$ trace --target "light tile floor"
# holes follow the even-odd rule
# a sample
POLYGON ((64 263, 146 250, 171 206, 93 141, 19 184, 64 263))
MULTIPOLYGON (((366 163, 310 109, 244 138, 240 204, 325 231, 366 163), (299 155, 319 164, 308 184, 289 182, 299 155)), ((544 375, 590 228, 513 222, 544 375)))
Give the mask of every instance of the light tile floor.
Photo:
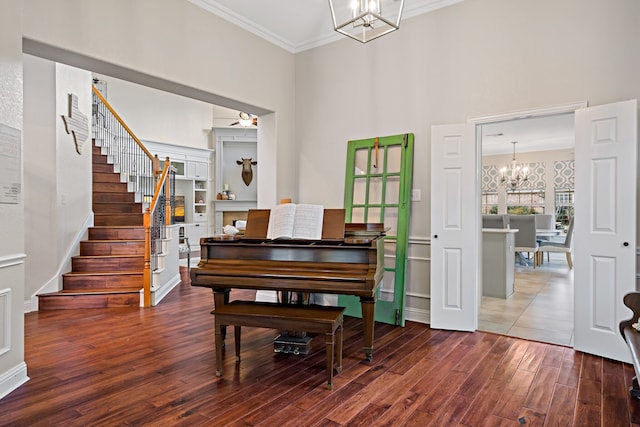
POLYGON ((543 265, 534 270, 533 267, 523 267, 516 264, 516 277, 513 295, 505 299, 483 296, 479 312, 479 330, 493 332, 516 337, 569 346, 573 346, 573 270, 568 269, 565 254, 551 254, 550 262, 545 258, 543 265))

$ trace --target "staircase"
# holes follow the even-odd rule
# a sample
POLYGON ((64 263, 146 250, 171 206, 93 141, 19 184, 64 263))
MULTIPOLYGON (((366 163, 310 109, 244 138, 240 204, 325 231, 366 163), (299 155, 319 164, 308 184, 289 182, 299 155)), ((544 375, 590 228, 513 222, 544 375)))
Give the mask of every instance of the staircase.
POLYGON ((92 156, 92 166, 94 227, 88 230, 88 240, 80 242, 80 255, 72 258, 72 271, 63 275, 63 289, 57 292, 39 295, 39 310, 120 307, 138 307, 140 303, 140 291, 143 286, 145 239, 141 203, 135 202, 135 194, 127 191, 127 183, 120 182, 120 174, 114 172, 114 167, 107 162, 107 156, 101 154, 100 147, 96 146, 94 141, 92 156))

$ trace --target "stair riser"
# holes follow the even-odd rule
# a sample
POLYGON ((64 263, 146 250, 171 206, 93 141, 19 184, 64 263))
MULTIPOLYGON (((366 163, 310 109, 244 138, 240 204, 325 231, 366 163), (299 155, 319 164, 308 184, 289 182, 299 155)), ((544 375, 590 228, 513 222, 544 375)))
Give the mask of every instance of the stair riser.
POLYGON ((97 172, 94 170, 92 174, 92 178, 94 183, 102 182, 105 183, 109 182, 114 183, 120 183, 121 179, 119 174, 116 174, 111 171, 103 173, 101 172, 97 172))
POLYGON ((142 271, 144 267, 144 258, 140 256, 135 257, 121 257, 111 258, 113 257, 103 258, 98 257, 92 258, 72 258, 72 272, 101 272, 126 271, 135 270, 142 271))
POLYGON ((92 163, 92 172, 95 173, 114 173, 113 166, 113 165, 106 163, 92 163))
POLYGON ((108 203, 112 202, 119 203, 135 203, 135 195, 132 193, 125 193, 103 192, 93 192, 92 196, 93 198, 93 203, 108 203))
POLYGON ((63 295, 39 296, 39 311, 44 311, 60 309, 80 309, 103 308, 121 308, 128 307, 130 308, 139 307, 140 297, 138 293, 125 293, 121 294, 73 295, 63 295))
POLYGON ((100 164, 109 164, 108 161, 107 156, 104 156, 98 153, 97 155, 94 151, 94 153, 92 153, 92 163, 93 165, 100 164))
POLYGON ((143 226, 143 214, 94 214, 94 226, 143 226))
POLYGON ((80 255, 83 256, 106 255, 144 255, 144 242, 136 242, 118 241, 106 242, 82 241, 80 244, 80 255))
POLYGON ((107 289, 139 288, 143 288, 143 272, 138 273, 124 274, 116 274, 112 275, 106 274, 77 274, 69 273, 63 275, 63 289, 77 291, 84 290, 107 289))
POLYGON ((107 183, 97 182, 93 184, 93 192, 116 192, 127 193, 127 184, 118 182, 114 183, 107 183))
POLYGON ((145 232, 143 227, 136 228, 121 228, 117 227, 109 228, 97 228, 93 227, 89 229, 89 240, 145 240, 145 232))
POLYGON ((94 202, 92 206, 94 213, 142 213, 142 205, 139 203, 119 203, 115 202, 105 203, 98 203, 94 202))

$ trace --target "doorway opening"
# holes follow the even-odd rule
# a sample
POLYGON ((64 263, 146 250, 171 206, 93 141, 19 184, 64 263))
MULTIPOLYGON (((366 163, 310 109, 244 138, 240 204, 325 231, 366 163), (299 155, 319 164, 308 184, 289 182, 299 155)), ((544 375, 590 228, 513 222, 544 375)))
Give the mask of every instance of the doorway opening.
MULTIPOLYGON (((548 240, 562 241, 574 212, 573 203, 575 194, 574 179, 575 162, 574 155, 574 112, 561 113, 488 122, 477 126, 482 159, 481 194, 481 214, 535 214, 547 216, 551 223, 547 228, 557 231, 557 237, 544 234, 555 234, 551 231, 536 236, 537 241, 548 240), (526 169, 521 181, 517 183, 508 179, 511 166, 526 169)), ((573 321, 574 317, 573 296, 573 269, 569 268, 565 255, 561 253, 545 253, 541 265, 533 267, 532 263, 514 261, 514 280, 513 293, 504 298, 482 295, 478 312, 478 329, 516 337, 569 346, 573 346, 573 321)), ((530 258, 534 254, 524 254, 530 258)), ((492 267, 484 265, 483 269, 492 267)))

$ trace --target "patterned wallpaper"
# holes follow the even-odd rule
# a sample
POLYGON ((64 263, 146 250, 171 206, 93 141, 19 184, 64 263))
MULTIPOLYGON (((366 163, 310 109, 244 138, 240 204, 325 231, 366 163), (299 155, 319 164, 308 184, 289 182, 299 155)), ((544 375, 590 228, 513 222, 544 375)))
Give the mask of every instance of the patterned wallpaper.
POLYGON ((575 160, 566 160, 564 161, 554 161, 554 185, 556 189, 574 189, 574 182, 575 160))
MULTIPOLYGON (((520 188, 523 190, 532 190, 536 189, 541 190, 545 190, 545 182, 544 178, 545 174, 545 166, 544 162, 532 162, 527 164, 529 171, 528 180, 523 183, 520 188)), ((499 170, 503 166, 489 165, 482 168, 482 188, 483 192, 497 192, 501 186, 500 183, 500 175, 499 170)))

